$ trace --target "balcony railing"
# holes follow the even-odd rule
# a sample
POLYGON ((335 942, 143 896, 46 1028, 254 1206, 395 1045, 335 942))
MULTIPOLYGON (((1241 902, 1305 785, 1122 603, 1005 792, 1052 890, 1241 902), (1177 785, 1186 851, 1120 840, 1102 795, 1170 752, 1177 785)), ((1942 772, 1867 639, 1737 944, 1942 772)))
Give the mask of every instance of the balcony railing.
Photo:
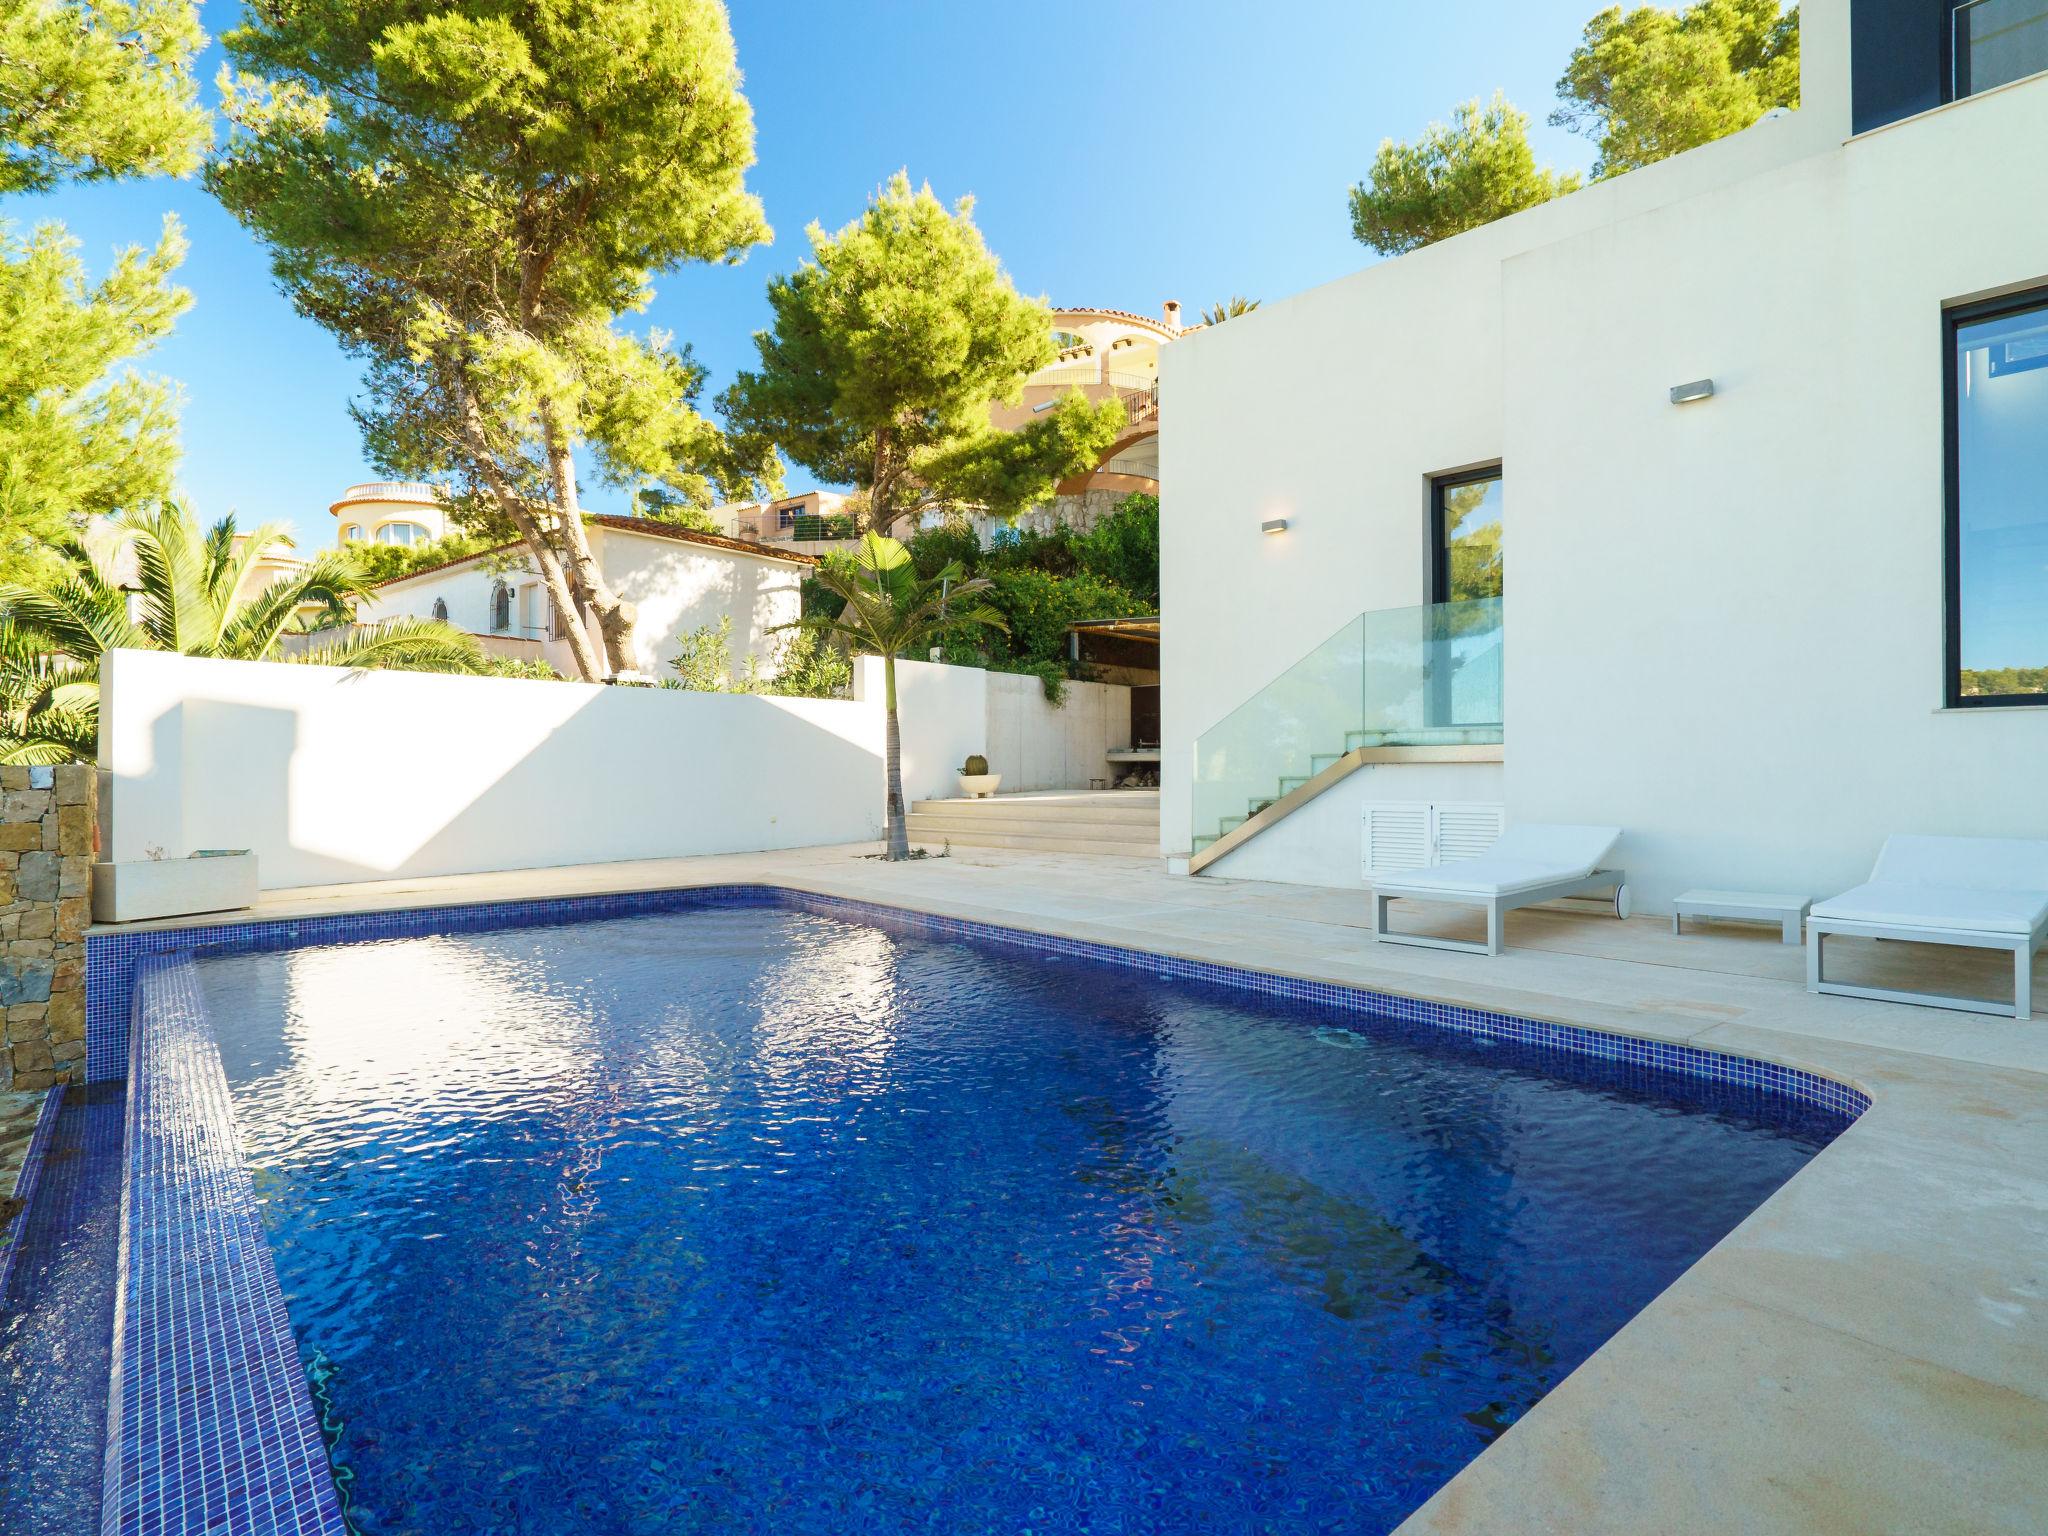
POLYGON ((1968 0, 1953 12, 1953 97, 1958 100, 2048 70, 2048 0, 1968 0))
POLYGON ((1197 739, 1193 781, 1193 830, 1211 838, 1362 747, 1491 745, 1503 741, 1501 599, 1492 598, 1362 613, 1197 739))
POLYGON ((779 511, 770 510, 741 514, 735 518, 732 537, 754 542, 811 542, 851 539, 855 536, 853 519, 850 514, 834 513, 819 514, 797 513, 786 518, 779 511))

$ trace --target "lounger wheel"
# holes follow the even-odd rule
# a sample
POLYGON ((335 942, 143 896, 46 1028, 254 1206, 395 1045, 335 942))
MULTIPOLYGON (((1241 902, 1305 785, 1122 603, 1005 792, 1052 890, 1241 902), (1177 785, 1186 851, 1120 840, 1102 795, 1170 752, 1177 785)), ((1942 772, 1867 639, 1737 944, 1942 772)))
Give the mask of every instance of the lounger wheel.
POLYGON ((1626 920, 1630 915, 1631 908, 1630 899, 1630 888, 1627 883, 1622 883, 1616 889, 1614 900, 1616 915, 1619 919, 1626 920))

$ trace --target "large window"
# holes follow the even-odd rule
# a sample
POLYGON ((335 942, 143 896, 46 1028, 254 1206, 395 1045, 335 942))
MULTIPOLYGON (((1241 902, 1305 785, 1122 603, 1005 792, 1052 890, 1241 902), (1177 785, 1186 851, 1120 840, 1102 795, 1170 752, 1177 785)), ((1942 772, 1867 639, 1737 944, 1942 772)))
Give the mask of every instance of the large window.
POLYGON ((380 526, 376 531, 375 542, 385 545, 409 546, 429 542, 431 537, 428 529, 420 524, 409 522, 392 522, 380 526))
POLYGON ((1502 473, 1498 466, 1487 470, 1435 479, 1432 483, 1433 576, 1431 597, 1434 602, 1463 601, 1502 596, 1502 473))
POLYGON ((1952 96, 1958 100, 2048 70, 2048 0, 1965 0, 1953 11, 1951 52, 1952 96))
POLYGON ((2039 293, 1950 312, 1947 360, 1947 702, 1953 708, 2048 703, 2048 293, 2039 293))

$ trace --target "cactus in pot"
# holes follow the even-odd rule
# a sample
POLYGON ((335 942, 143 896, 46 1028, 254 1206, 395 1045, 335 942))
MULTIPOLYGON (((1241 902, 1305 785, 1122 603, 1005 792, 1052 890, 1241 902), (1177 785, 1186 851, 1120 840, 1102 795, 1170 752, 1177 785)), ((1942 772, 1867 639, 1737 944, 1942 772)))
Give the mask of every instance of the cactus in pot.
POLYGON ((990 772, 986 757, 981 754, 973 754, 966 757, 958 772, 958 780, 962 794, 971 798, 985 798, 993 795, 999 785, 1001 776, 990 772))

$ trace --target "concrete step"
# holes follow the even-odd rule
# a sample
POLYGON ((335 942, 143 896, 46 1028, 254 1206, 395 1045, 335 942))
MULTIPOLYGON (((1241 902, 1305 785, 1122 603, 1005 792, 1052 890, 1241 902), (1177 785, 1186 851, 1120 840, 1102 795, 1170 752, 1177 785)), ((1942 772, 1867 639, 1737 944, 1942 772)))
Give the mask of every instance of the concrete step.
POLYGON ((908 818, 907 829, 910 842, 933 848, 949 842, 953 847, 977 847, 1088 854, 1157 859, 1160 854, 1156 833, 1146 839, 1100 836, 1061 836, 1056 830, 1024 833, 991 831, 980 827, 963 828, 941 824, 936 826, 914 813, 908 818))
POLYGON ((1129 823, 1062 821, 981 817, 960 817, 911 812, 910 825, 958 839, 973 836, 1060 837, 1071 841, 1142 842, 1156 846, 1158 838, 1157 822, 1129 823))
POLYGON ((940 815, 963 820, 1158 827, 1159 808, 1156 797, 1137 792, 1106 792, 1103 796, 1074 799, 999 796, 984 800, 953 799, 913 801, 911 808, 912 815, 940 815), (1120 793, 1129 793, 1129 801, 1121 800, 1120 793))

